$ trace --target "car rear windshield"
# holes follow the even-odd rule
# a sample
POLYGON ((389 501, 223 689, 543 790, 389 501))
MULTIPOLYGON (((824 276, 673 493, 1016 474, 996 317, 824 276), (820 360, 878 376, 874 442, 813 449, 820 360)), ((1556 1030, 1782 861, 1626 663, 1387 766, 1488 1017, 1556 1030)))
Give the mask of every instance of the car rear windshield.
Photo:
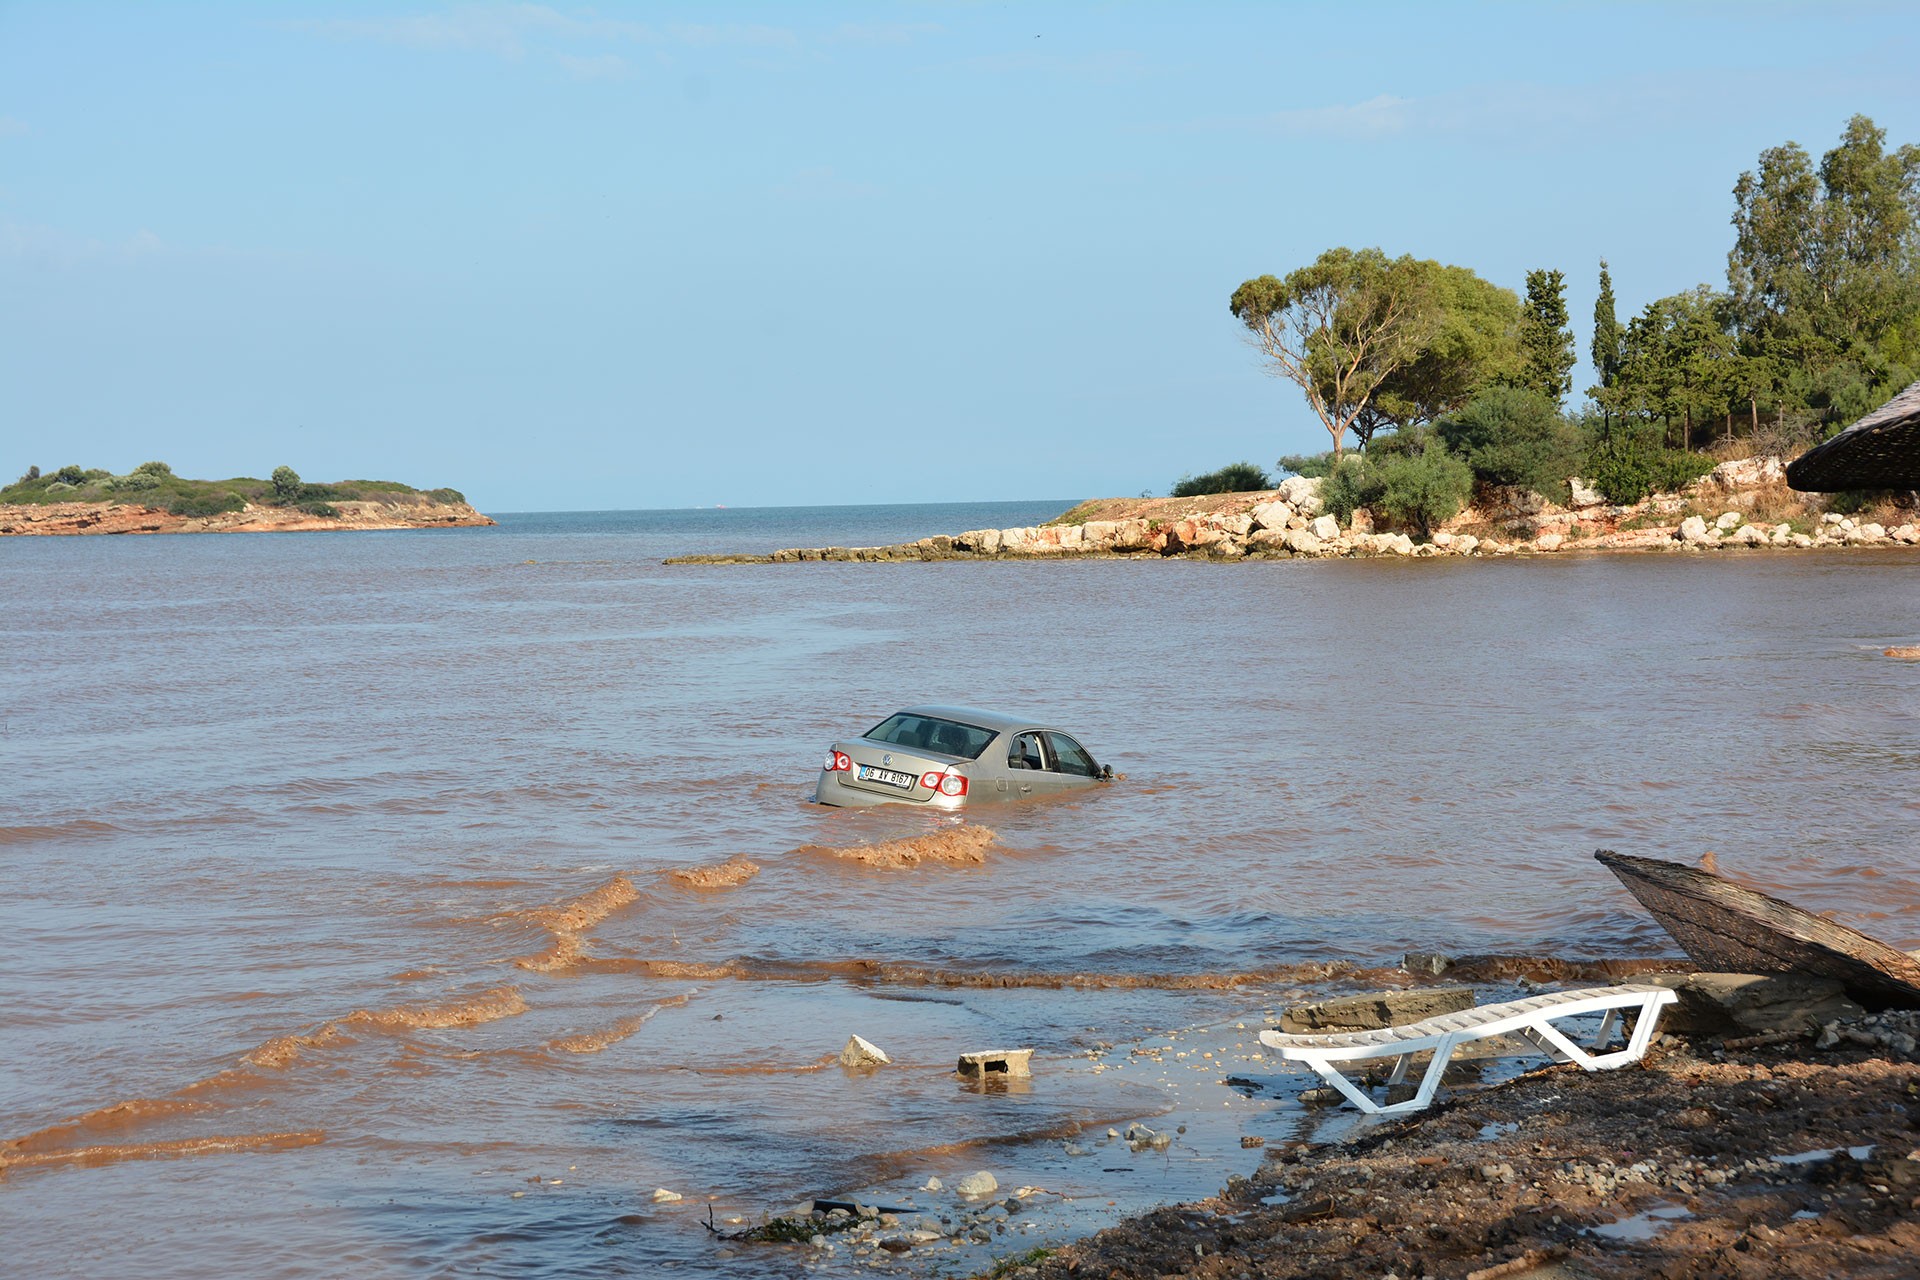
POLYGON ((945 719, 902 712, 892 715, 863 736, 869 740, 915 750, 929 750, 970 760, 977 759, 997 735, 995 731, 945 719))

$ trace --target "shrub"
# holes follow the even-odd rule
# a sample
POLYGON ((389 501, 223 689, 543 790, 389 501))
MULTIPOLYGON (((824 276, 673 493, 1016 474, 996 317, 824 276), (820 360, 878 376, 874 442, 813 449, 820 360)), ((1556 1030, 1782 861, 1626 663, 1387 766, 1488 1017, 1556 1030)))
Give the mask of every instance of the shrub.
POLYGON ((99 484, 106 492, 133 492, 149 490, 159 487, 160 479, 156 474, 137 471, 123 476, 109 476, 99 484))
POLYGON ((456 489, 448 488, 441 488, 431 491, 429 495, 435 502, 445 505, 459 505, 464 504, 466 500, 462 492, 456 489))
POLYGON ((204 492, 176 497, 167 508, 172 515, 188 517, 204 517, 222 513, 242 510, 247 503, 240 495, 230 492, 215 495, 204 492))
POLYGON ((1578 471, 1584 460, 1577 430, 1560 415, 1552 400, 1537 392, 1516 387, 1495 387, 1481 393, 1461 409, 1438 420, 1434 429, 1455 455, 1467 462, 1479 483, 1523 487, 1552 499, 1563 500, 1568 496, 1566 480, 1578 471))
POLYGON ((1396 453, 1371 464, 1381 490, 1370 506, 1396 525, 1416 531, 1422 538, 1430 536, 1433 528, 1456 515, 1466 504, 1473 491, 1474 471, 1462 460, 1454 456, 1436 440, 1418 452, 1396 453))
POLYGON ((293 500, 299 496, 302 485, 301 479, 297 472, 289 466, 281 465, 273 471, 270 478, 276 500, 284 503, 293 500))
POLYGON ((86 482, 89 477, 86 471, 78 465, 68 465, 59 469, 54 476, 54 481, 74 487, 78 487, 86 482))
POLYGON ((1377 468, 1369 466, 1362 457, 1348 456, 1324 478, 1319 495, 1323 512, 1332 515, 1343 524, 1350 521, 1354 510, 1363 507, 1371 508, 1384 492, 1377 468))
POLYGON ((1242 461, 1230 464, 1215 472, 1196 476, 1183 476, 1172 488, 1172 497, 1186 497, 1213 494, 1267 490, 1272 487, 1272 482, 1265 472, 1250 462, 1242 461))
POLYGON ((1690 452, 1665 448, 1651 431, 1622 426, 1592 445, 1581 477, 1612 504, 1626 505, 1638 502, 1657 492, 1678 492, 1713 468, 1711 459, 1690 452))
POLYGON ((141 463, 132 470, 133 474, 149 475, 157 477, 170 476, 174 473, 169 464, 161 461, 150 461, 141 463))
POLYGON ((1329 476, 1333 468, 1333 457, 1331 452, 1314 455, 1288 455, 1279 459, 1277 465, 1283 471, 1306 478, 1317 478, 1329 476))
POLYGON ((31 465, 16 483, 23 484, 40 479, 41 475, 40 468, 36 465, 31 465))
POLYGON ((46 492, 71 492, 77 489, 75 484, 59 479, 55 479, 46 486, 46 492))
POLYGON ((324 502, 313 501, 299 503, 296 509, 311 515, 329 518, 335 518, 340 514, 334 506, 324 502))

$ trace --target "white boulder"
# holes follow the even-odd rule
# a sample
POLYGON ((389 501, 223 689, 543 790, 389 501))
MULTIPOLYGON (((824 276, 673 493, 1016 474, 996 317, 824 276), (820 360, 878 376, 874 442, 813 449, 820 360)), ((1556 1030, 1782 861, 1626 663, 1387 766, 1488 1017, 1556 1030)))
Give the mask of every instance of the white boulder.
POLYGON ((891 1063, 891 1059, 884 1051, 859 1035, 855 1034, 851 1036, 838 1058, 843 1067, 857 1068, 872 1067, 891 1063))
POLYGON ((1323 541, 1331 541, 1339 536, 1340 531, 1338 521, 1331 515, 1322 515, 1313 519, 1310 524, 1309 529, 1313 536, 1323 541))

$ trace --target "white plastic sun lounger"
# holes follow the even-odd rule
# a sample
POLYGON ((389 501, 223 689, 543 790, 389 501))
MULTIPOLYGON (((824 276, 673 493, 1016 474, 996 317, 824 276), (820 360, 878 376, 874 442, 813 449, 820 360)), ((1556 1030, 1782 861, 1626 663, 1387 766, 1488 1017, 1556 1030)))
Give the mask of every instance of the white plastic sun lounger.
POLYGON ((1421 1110, 1430 1104, 1456 1046, 1504 1034, 1519 1037, 1556 1061, 1576 1063, 1588 1071, 1615 1068, 1637 1061, 1650 1043, 1661 1009, 1678 998, 1673 990, 1660 986, 1633 984, 1550 993, 1441 1015, 1406 1025, 1375 1030, 1293 1035, 1271 1030, 1260 1032, 1260 1042, 1279 1051, 1283 1059, 1304 1062, 1365 1113, 1388 1115, 1421 1110), (1378 1105, 1334 1064, 1389 1057, 1397 1059, 1388 1080, 1389 1087, 1403 1083, 1412 1054, 1431 1051, 1432 1057, 1414 1098, 1389 1105, 1378 1105), (1603 1012, 1600 1028, 1586 1049, 1574 1043, 1553 1021, 1603 1012), (1624 1048, 1601 1053, 1625 1013, 1638 1013, 1624 1048))

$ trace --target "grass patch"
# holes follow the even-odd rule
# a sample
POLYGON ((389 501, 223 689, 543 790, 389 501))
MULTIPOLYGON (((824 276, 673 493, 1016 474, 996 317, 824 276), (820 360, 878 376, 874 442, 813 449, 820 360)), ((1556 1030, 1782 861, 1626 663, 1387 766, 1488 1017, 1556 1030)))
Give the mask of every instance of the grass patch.
POLYGON ((1083 502, 1061 515, 1046 523, 1050 526, 1083 526, 1094 514, 1102 500, 1095 499, 1083 502))

